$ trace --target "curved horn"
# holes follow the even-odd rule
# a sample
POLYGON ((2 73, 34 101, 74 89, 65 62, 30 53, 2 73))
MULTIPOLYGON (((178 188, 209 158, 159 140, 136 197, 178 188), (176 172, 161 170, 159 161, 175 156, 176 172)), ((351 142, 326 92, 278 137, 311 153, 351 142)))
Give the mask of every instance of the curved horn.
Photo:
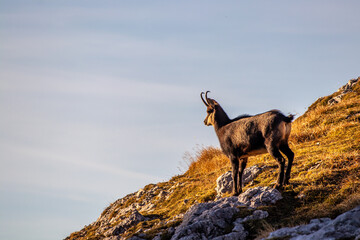
MULTIPOLYGON (((202 100, 206 106, 210 105, 204 100, 203 96, 204 92, 200 92, 202 93, 200 95, 202 100)), ((206 92, 205 96, 207 100, 206 94, 208 93, 206 92)))
POLYGON ((209 102, 208 99, 207 94, 211 91, 206 91, 205 96, 206 101, 209 102))

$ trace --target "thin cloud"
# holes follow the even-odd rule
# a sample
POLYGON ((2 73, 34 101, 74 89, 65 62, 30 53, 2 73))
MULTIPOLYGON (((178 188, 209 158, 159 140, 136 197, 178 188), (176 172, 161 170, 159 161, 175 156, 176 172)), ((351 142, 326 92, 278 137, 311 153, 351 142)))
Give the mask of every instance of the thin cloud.
POLYGON ((104 164, 97 162, 87 161, 73 156, 63 155, 61 153, 51 152, 44 149, 37 149, 33 147, 22 146, 18 146, 7 144, 2 141, 1 146, 2 148, 12 155, 17 154, 22 157, 28 157, 32 159, 36 159, 37 163, 51 163, 57 165, 61 164, 65 168, 70 167, 78 167, 90 170, 95 170, 106 174, 121 175, 128 178, 145 179, 147 180, 152 179, 158 179, 157 177, 150 175, 142 173, 126 170, 113 166, 104 164))
POLYGON ((2 142, 0 146, 2 150, 2 167, 1 181, 4 186, 26 186, 37 189, 48 189, 64 191, 71 195, 78 191, 85 193, 109 194, 112 188, 106 187, 108 183, 106 183, 107 179, 103 180, 95 177, 95 179, 89 179, 88 173, 91 172, 100 175, 106 175, 106 178, 116 178, 131 181, 152 182, 161 180, 156 176, 127 170, 115 166, 89 160, 81 159, 82 156, 66 155, 56 152, 51 152, 44 149, 37 149, 33 147, 6 144, 2 142), (74 176, 70 174, 77 172, 74 176), (76 180, 73 178, 77 176, 76 180))
POLYGON ((3 80, 0 85, 0 91, 16 93, 29 93, 68 94, 80 96, 111 98, 116 101, 122 101, 133 102, 135 100, 149 103, 152 102, 161 102, 165 99, 173 99, 174 96, 182 96, 181 101, 189 101, 189 94, 192 94, 193 87, 189 86, 185 86, 180 83, 166 83, 146 82, 139 80, 133 80, 111 77, 104 75, 97 75, 74 72, 67 72, 55 70, 53 71, 46 70, 42 72, 29 69, 30 73, 26 70, 23 72, 13 70, 9 70, 0 74, 3 80))

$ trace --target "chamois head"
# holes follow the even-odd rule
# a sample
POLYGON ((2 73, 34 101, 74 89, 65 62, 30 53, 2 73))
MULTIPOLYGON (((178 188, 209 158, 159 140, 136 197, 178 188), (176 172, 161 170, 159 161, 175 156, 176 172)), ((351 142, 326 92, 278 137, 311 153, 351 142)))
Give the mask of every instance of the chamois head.
POLYGON ((215 114, 216 110, 219 105, 215 100, 207 97, 207 94, 211 91, 206 91, 206 93, 202 92, 200 95, 202 100, 207 108, 207 115, 204 121, 204 124, 208 126, 212 125, 215 126, 215 114), (203 94, 205 94, 205 99, 203 98, 203 94))

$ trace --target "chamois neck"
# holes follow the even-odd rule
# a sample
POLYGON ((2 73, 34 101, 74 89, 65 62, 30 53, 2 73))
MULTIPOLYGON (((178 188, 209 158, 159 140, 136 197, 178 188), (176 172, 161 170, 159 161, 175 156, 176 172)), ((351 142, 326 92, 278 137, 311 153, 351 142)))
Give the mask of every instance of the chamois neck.
POLYGON ((215 119, 215 130, 217 130, 222 127, 226 125, 231 122, 230 118, 228 116, 219 104, 216 108, 215 119))

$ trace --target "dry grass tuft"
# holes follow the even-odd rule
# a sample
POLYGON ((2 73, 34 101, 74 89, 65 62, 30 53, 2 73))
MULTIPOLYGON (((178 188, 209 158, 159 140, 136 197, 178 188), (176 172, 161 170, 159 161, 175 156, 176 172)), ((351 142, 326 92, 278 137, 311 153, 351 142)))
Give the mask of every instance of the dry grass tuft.
POLYGON ((203 147, 199 149, 198 149, 195 154, 194 156, 190 156, 188 157, 190 164, 188 170, 186 174, 193 176, 212 173, 216 172, 227 167, 229 161, 228 159, 222 152, 219 148, 211 147, 203 147))

